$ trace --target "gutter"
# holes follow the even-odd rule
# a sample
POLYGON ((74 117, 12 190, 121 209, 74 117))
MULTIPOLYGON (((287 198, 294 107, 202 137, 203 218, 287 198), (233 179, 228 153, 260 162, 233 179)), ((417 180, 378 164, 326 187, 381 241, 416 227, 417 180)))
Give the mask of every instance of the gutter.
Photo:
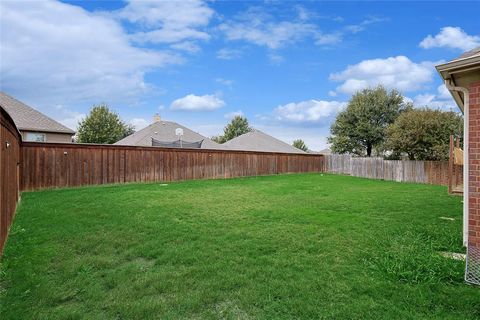
POLYGON ((469 187, 468 183, 469 179, 469 156, 468 158, 469 152, 469 92, 467 88, 455 86, 451 78, 445 80, 446 87, 451 91, 463 92, 464 102, 463 100, 464 109, 463 107, 464 119, 463 139, 464 141, 464 156, 463 179, 463 242, 464 246, 468 246, 468 235, 469 201, 469 187))
POLYGON ((442 64, 436 66, 436 69, 441 73, 445 73, 443 72, 450 74, 458 72, 462 72, 466 70, 465 69, 469 67, 473 67, 473 69, 477 69, 479 62, 480 64, 480 53, 479 53, 472 56, 467 57, 458 59, 442 64))

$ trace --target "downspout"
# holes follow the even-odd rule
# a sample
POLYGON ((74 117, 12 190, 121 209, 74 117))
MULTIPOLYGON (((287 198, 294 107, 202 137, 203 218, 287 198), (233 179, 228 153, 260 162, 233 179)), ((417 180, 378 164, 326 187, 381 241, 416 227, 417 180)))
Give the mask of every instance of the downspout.
POLYGON ((451 91, 457 91, 463 93, 464 101, 464 106, 463 110, 464 116, 463 143, 464 164, 463 171, 463 242, 464 246, 468 246, 468 234, 469 200, 469 156, 468 158, 469 152, 469 92, 467 88, 462 87, 458 87, 451 84, 451 79, 446 79, 445 82, 446 87, 451 91))

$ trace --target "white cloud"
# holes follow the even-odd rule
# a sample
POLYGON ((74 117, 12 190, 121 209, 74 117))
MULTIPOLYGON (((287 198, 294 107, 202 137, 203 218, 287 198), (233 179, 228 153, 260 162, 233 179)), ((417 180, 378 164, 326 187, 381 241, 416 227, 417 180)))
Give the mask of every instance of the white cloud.
POLYGON ((271 49, 276 49, 288 43, 291 43, 299 40, 310 34, 314 33, 315 28, 312 24, 302 23, 297 23, 286 21, 275 23, 277 22, 271 22, 267 23, 259 21, 251 21, 245 22, 225 23, 219 26, 220 30, 224 32, 227 39, 230 40, 243 40, 254 43, 261 46, 265 46, 271 49))
POLYGON ((414 102, 414 100, 407 96, 404 96, 403 99, 404 103, 409 103, 413 104, 414 102))
MULTIPOLYGON (((321 18, 317 13, 308 11, 304 6, 296 6, 297 16, 291 19, 279 20, 267 13, 266 9, 261 9, 257 7, 252 7, 232 20, 219 25, 219 30, 224 33, 228 40, 242 40, 248 42, 274 50, 285 46, 289 44, 298 42, 308 39, 312 40, 315 44, 321 46, 339 44, 342 40, 346 33, 357 33, 365 30, 369 25, 388 20, 384 18, 374 17, 370 17, 355 25, 350 25, 331 32, 325 32, 316 24, 312 22, 316 19, 321 18)), ((334 21, 343 21, 338 17, 334 17, 334 21)), ((327 18, 332 21, 332 16, 327 18)))
POLYGON ((452 99, 450 92, 444 84, 442 84, 438 86, 437 90, 438 94, 437 93, 438 98, 443 99, 452 99))
POLYGON ((217 57, 218 59, 227 60, 231 60, 239 58, 242 56, 242 52, 239 50, 237 49, 223 48, 217 51, 217 57))
POLYGON ((428 93, 416 95, 413 99, 406 99, 407 101, 409 100, 417 107, 427 107, 435 109, 452 110, 457 111, 457 106, 455 102, 449 92, 444 85, 440 85, 437 89, 437 94, 428 93))
MULTIPOLYGON (((57 121, 69 128, 73 130, 76 130, 78 126, 78 123, 86 117, 86 115, 82 113, 71 110, 63 105, 59 104, 57 105, 47 107, 49 108, 44 108, 39 112, 43 112, 49 116, 53 118, 57 119, 57 121)), ((31 106, 35 109, 38 109, 34 106, 31 106)))
POLYGON ((418 94, 420 95, 416 95, 413 99, 413 104, 417 107, 427 107, 435 109, 452 110, 457 111, 457 107, 453 99, 439 99, 436 95, 432 94, 418 94))
POLYGON ((463 30, 459 27, 453 27, 449 26, 441 29, 439 33, 434 36, 429 35, 420 42, 420 47, 427 49, 437 47, 445 47, 463 50, 463 51, 467 51, 480 46, 480 35, 469 35, 463 30))
POLYGON ((0 25, 2 32, 0 39, 0 54, 1 58, 0 71, 2 75, 0 84, 3 90, 14 93, 38 105, 59 104, 92 101, 120 101, 128 104, 151 87, 144 79, 144 74, 152 69, 179 62, 179 58, 166 53, 135 47, 130 44, 127 35, 118 22, 107 16, 88 12, 79 7, 54 1, 1 1, 0 6, 2 14, 0 25))
POLYGON ((195 111, 212 111, 220 108, 224 106, 225 102, 216 95, 205 95, 201 96, 190 94, 186 96, 178 99, 172 102, 170 109, 174 110, 195 111))
POLYGON ((318 34, 316 37, 316 41, 314 42, 318 45, 331 45, 339 43, 343 40, 343 34, 340 32, 335 32, 337 33, 325 34, 318 34))
POLYGON ((296 103, 288 103, 288 104, 279 106, 275 109, 274 113, 277 120, 301 123, 314 123, 324 121, 336 114, 345 106, 345 102, 314 100, 313 99, 296 103))
POLYGON ((304 21, 309 20, 311 16, 310 12, 304 7, 300 5, 297 5, 296 8, 298 15, 298 19, 304 21))
POLYGON ((133 40, 140 43, 150 42, 155 43, 172 43, 186 39, 196 39, 207 40, 210 38, 209 35, 203 32, 192 29, 173 30, 159 29, 151 31, 143 32, 138 32, 132 35, 131 38, 133 40))
POLYGON ((373 87, 380 84, 388 88, 395 88, 404 92, 419 90, 432 81, 434 70, 434 66, 437 62, 426 61, 418 63, 413 62, 407 56, 399 56, 380 59, 364 60, 357 64, 348 66, 346 69, 338 73, 334 73, 330 75, 330 80, 337 81, 344 81, 341 85, 337 87, 337 92, 352 94, 359 90, 369 87, 373 87))
POLYGON ((345 26, 345 30, 354 34, 358 33, 365 30, 367 26, 371 25, 372 24, 388 21, 388 18, 376 17, 373 16, 368 18, 357 24, 345 26))
POLYGON ((134 127, 136 131, 138 131, 148 126, 150 123, 146 120, 142 118, 133 118, 129 123, 134 127))
POLYGON ((130 0, 126 6, 117 12, 118 17, 129 21, 145 28, 147 31, 140 32, 133 34, 133 39, 140 42, 167 43, 179 42, 188 39, 206 40, 210 38, 209 34, 201 29, 209 24, 210 20, 213 16, 214 12, 205 2, 200 0, 172 1, 134 0, 130 0))
POLYGON ((309 38, 313 39, 320 45, 337 43, 341 38, 335 34, 325 34, 320 31, 315 24, 309 23, 305 21, 308 17, 305 10, 298 12, 301 19, 297 20, 276 21, 272 16, 257 8, 250 8, 248 11, 241 14, 234 20, 221 24, 218 28, 225 35, 228 40, 242 40, 272 49, 278 49, 288 44, 293 43, 309 38))
POLYGON ((275 65, 279 65, 283 63, 285 60, 282 56, 274 53, 270 53, 268 56, 269 59, 271 63, 275 65))
POLYGON ((223 116, 228 119, 232 119, 237 116, 244 116, 244 114, 241 110, 237 110, 239 111, 236 111, 228 113, 227 113, 223 116))
POLYGON ((177 43, 171 45, 171 48, 179 50, 182 50, 191 53, 195 53, 201 50, 200 46, 194 42, 192 41, 186 41, 177 43))
POLYGON ((412 98, 404 96, 404 101, 412 104, 416 107, 427 107, 435 109, 450 110, 458 111, 456 104, 447 88, 443 84, 437 87, 437 93, 424 93, 416 95, 412 98))
POLYGON ((215 80, 216 82, 228 87, 232 87, 232 86, 234 82, 235 81, 227 79, 221 78, 216 78, 215 80))
POLYGON ((66 112, 68 116, 62 116, 59 121, 60 123, 73 130, 77 130, 78 125, 80 121, 84 119, 86 116, 86 114, 81 113, 73 111, 68 111, 70 112, 66 112))

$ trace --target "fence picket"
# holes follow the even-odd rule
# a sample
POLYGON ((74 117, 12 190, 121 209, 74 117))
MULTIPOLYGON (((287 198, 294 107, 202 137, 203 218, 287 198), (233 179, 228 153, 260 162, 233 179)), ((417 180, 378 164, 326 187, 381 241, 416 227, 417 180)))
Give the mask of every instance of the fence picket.
POLYGON ((400 182, 411 182, 441 185, 448 185, 448 161, 417 161, 385 160, 382 158, 377 158, 373 157, 369 158, 353 157, 349 155, 335 154, 325 155, 325 171, 338 174, 344 174, 358 177, 362 177, 374 179, 390 180, 400 182))
POLYGON ((325 167, 323 155, 313 154, 296 154, 219 150, 191 149, 177 149, 104 145, 31 143, 26 142, 22 144, 23 182, 23 190, 35 190, 45 188, 99 184, 117 182, 170 181, 194 179, 266 175, 284 173, 317 172, 323 172, 325 167), (62 168, 78 168, 81 170, 58 170, 62 168))

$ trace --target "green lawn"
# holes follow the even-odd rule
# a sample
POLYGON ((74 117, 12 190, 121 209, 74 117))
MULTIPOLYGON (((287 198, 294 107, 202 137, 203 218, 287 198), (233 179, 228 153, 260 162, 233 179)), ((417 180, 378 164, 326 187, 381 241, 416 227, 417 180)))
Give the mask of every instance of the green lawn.
POLYGON ((322 318, 351 319, 412 319, 417 318, 480 319, 480 289, 463 284, 464 263, 441 257, 439 251, 465 252, 461 244, 461 198, 449 196, 445 187, 379 181, 333 175, 303 174, 222 180, 194 181, 167 184, 136 184, 80 188, 24 193, 1 263, 0 319, 317 319, 322 318), (439 218, 452 217, 454 221, 439 218))

